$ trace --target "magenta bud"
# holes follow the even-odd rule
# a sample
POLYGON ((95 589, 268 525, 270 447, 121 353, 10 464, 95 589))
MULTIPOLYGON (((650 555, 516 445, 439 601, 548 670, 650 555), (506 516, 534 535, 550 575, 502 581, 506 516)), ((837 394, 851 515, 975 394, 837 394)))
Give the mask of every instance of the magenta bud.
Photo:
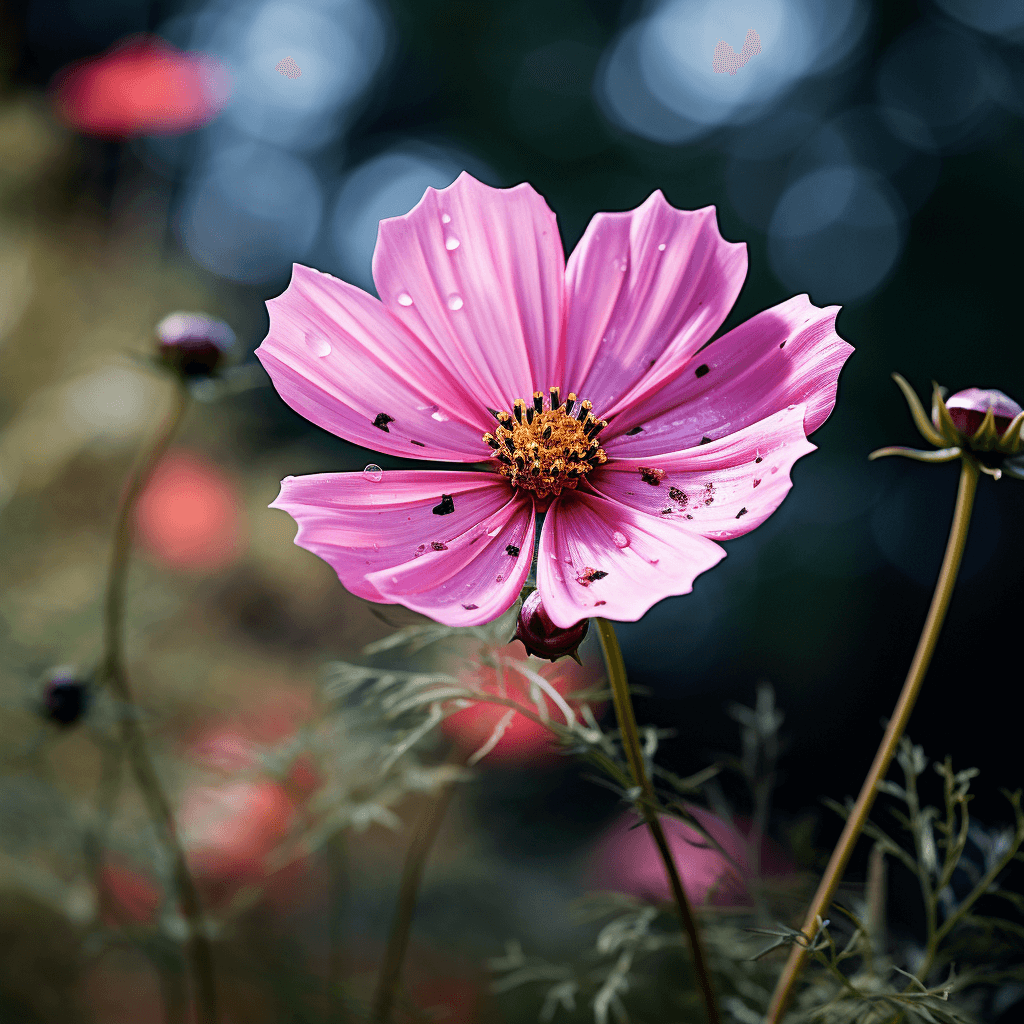
POLYGON ((90 700, 90 691, 87 683, 80 677, 72 666, 61 666, 51 670, 48 674, 43 693, 43 713, 49 720, 62 727, 68 727, 78 722, 88 708, 90 700))
POLYGON ((218 369, 235 344, 236 338, 231 328, 224 322, 201 313, 187 312, 175 312, 162 319, 156 328, 159 358, 163 363, 187 377, 208 376, 218 369))
POLYGON ((521 640, 529 654, 552 661, 569 655, 579 661, 577 650, 587 634, 590 620, 586 618, 568 628, 559 627, 552 622, 543 607, 539 590, 534 590, 524 601, 518 617, 514 639, 521 640))
POLYGON ((997 434, 1003 434, 1011 422, 1022 410, 1021 406, 999 390, 991 389, 968 388, 953 395, 945 401, 951 420, 958 431, 970 439, 978 431, 987 413, 991 409, 997 434))

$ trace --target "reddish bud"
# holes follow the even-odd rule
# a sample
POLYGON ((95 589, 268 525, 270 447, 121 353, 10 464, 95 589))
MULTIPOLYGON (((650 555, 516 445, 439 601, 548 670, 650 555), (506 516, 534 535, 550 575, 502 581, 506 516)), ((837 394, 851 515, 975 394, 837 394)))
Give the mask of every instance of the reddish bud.
POLYGON ((220 367, 235 345, 236 337, 231 328, 225 323, 201 313, 187 312, 175 312, 165 317, 156 327, 159 357, 162 362, 187 377, 208 376, 220 367))
POLYGON ((524 600, 518 619, 514 638, 521 641, 529 654, 552 661, 568 655, 578 660, 577 650, 585 637, 589 627, 589 619, 584 619, 569 628, 562 628, 552 622, 542 606, 540 591, 534 591, 524 600))
POLYGON ((999 390, 991 389, 968 388, 957 393, 947 399, 945 403, 953 423, 958 430, 967 437, 972 437, 978 430, 990 408, 992 412, 996 431, 1002 435, 1013 419, 1022 411, 1021 406, 999 390))

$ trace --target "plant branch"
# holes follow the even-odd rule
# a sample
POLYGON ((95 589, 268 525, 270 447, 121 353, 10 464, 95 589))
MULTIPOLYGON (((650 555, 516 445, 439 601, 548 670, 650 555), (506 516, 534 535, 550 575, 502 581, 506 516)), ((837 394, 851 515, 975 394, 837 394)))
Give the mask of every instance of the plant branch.
POLYGON ((647 773, 633 708, 622 654, 612 624, 603 618, 595 618, 596 624, 608 671, 614 704, 624 750, 635 784, 645 799, 637 802, 662 859, 674 897, 678 914, 689 941, 696 979, 703 999, 709 1024, 718 1024, 720 1019, 712 981, 700 933, 660 821, 654 807, 657 803, 652 783, 647 773))
MULTIPOLYGON (((811 934, 816 920, 825 914, 835 894, 856 842, 866 822, 878 790, 878 783, 884 778, 908 722, 935 649, 960 566, 968 531, 979 472, 973 460, 964 458, 961 463, 960 482, 950 535, 932 600, 920 638, 902 690, 876 755, 807 913, 803 929, 805 934, 811 934)), ((807 949, 795 944, 775 989, 765 1024, 778 1024, 788 1006, 796 979, 807 962, 807 949)))

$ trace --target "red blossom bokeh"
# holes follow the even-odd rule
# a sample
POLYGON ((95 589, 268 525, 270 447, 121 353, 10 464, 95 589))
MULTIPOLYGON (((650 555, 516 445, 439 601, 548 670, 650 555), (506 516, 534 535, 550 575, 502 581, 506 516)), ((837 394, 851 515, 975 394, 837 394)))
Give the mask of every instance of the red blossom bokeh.
POLYGON ((193 130, 213 119, 228 101, 231 83, 225 66, 209 55, 179 50, 158 37, 150 35, 134 35, 125 38, 100 55, 70 64, 55 75, 51 88, 54 106, 61 119, 78 131, 103 138, 121 139, 147 135, 176 134, 193 130))
POLYGON ((244 531, 240 497, 235 483, 219 466, 198 454, 179 447, 172 451, 160 462, 139 501, 136 514, 137 537, 140 548, 154 560, 170 568, 213 572, 223 568, 235 561, 244 551, 244 531))

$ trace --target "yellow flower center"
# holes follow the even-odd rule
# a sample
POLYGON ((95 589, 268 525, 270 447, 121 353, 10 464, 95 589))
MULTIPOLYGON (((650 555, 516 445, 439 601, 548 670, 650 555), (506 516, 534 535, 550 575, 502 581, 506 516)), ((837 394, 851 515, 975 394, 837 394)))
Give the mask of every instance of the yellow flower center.
POLYGON ((499 424, 494 433, 486 433, 482 439, 494 450, 499 472, 509 478, 512 485, 533 491, 538 497, 557 496, 564 487, 573 488, 590 470, 608 460, 596 437, 608 422, 594 418, 591 401, 578 402, 576 394, 570 393, 564 404, 560 400, 558 386, 549 390, 548 409, 542 392, 533 392, 531 406, 519 398, 515 401, 512 413, 502 411, 494 413, 499 424))

